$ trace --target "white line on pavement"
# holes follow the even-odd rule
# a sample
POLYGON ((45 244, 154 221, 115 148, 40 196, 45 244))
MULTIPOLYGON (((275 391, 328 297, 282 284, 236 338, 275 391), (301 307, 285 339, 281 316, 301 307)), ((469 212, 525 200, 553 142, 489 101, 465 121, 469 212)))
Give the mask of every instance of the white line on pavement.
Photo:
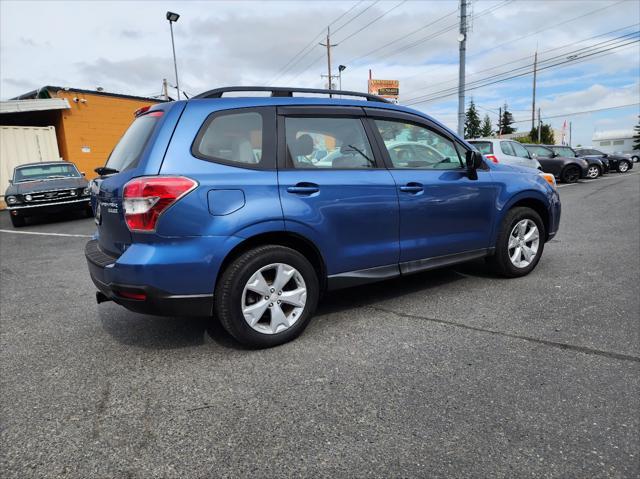
POLYGON ((0 232, 5 233, 17 234, 36 235, 48 236, 69 237, 86 238, 90 238, 93 236, 89 235, 74 234, 56 233, 37 232, 25 231, 18 231, 12 230, 0 229, 0 232))
MULTIPOLYGON (((636 175, 640 174, 640 170, 639 172, 634 171, 629 173, 624 174, 620 174, 612 176, 599 177, 595 181, 596 182, 604 180, 608 180, 625 178, 636 175)), ((594 182, 593 180, 582 180, 575 183, 557 185, 557 188, 559 188, 594 182)))

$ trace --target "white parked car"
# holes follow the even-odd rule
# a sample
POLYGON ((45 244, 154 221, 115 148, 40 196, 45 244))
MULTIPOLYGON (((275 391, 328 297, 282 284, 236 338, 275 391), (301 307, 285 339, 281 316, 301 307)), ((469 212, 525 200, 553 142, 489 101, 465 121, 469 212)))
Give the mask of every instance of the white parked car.
POLYGON ((540 163, 534 159, 523 145, 516 141, 504 139, 483 138, 479 139, 468 140, 469 143, 473 145, 489 160, 495 163, 500 163, 509 165, 522 166, 542 170, 540 163))

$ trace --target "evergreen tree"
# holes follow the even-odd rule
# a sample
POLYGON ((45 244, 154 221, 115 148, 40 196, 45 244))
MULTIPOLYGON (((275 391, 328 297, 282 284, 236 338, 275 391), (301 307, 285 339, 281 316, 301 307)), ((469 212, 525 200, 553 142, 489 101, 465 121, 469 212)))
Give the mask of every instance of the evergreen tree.
POLYGON ((492 124, 491 120, 488 114, 485 114, 480 130, 480 137, 484 138, 491 137, 493 133, 492 124))
POLYGON ((511 126, 514 122, 512 113, 508 111, 508 106, 505 102, 502 114, 502 116, 500 119, 498 127, 501 134, 510 134, 515 132, 517 129, 511 126))
POLYGON ((640 115, 638 116, 639 120, 638 124, 634 127, 635 132, 636 132, 633 137, 634 141, 632 149, 636 150, 640 150, 640 115))
POLYGON ((473 99, 471 99, 468 109, 465 115, 465 121, 464 130, 465 138, 469 139, 478 138, 480 137, 480 131, 481 121, 475 105, 473 99))
MULTIPOLYGON (((555 143, 554 133, 551 125, 547 124, 542 124, 541 131, 540 139, 540 143, 545 145, 549 144, 551 145, 555 143)), ((538 127, 533 128, 528 136, 529 141, 525 141, 525 143, 538 143, 538 127)))

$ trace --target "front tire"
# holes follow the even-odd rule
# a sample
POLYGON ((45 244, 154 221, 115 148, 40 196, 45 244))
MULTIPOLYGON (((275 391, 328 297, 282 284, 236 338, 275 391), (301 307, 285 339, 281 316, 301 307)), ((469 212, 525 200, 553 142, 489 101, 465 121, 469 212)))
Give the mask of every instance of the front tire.
POLYGON ((562 171, 561 177, 562 181, 566 183, 575 183, 579 180, 580 176, 580 168, 575 165, 569 165, 562 171))
POLYGON ((588 167, 587 178, 591 179, 595 179, 599 177, 601 174, 600 168, 596 165, 592 165, 588 167))
POLYGON ((538 264, 543 252, 546 233, 544 225, 538 213, 531 208, 523 207, 517 207, 510 210, 503 220, 500 228, 496 245, 495 254, 488 259, 489 263, 497 273, 509 278, 524 276, 530 273, 538 264))
POLYGON ((12 225, 17 228, 18 227, 22 227, 26 225, 25 217, 21 216, 16 216, 10 215, 12 225))
POLYGON ((630 167, 630 165, 628 161, 624 160, 620 161, 619 161, 618 165, 617 170, 619 173, 625 173, 629 171, 630 167))
POLYGON ((219 280, 214 294, 215 312, 222 325, 231 336, 244 345, 256 348, 265 348, 280 345, 297 337, 306 327, 315 311, 319 296, 319 281, 315 270, 308 260, 298 252, 290 248, 274 245, 268 245, 255 248, 244 253, 233 261, 224 271, 219 280))

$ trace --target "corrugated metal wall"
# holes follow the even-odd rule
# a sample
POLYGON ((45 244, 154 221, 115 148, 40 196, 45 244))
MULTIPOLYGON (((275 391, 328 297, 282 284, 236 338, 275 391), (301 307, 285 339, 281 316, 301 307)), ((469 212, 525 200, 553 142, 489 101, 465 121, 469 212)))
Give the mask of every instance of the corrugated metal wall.
POLYGON ((8 180, 12 178, 14 167, 26 163, 61 160, 54 127, 0 126, 0 198, 4 199, 5 191, 9 184, 8 180))

